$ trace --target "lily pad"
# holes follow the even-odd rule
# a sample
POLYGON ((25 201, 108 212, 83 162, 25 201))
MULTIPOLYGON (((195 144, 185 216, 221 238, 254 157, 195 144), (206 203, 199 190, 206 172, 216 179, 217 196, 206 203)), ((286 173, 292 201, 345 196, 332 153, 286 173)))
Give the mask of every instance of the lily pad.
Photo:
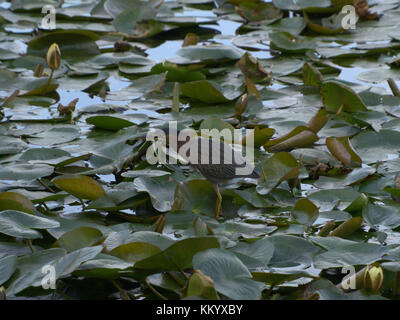
POLYGON ((89 177, 80 175, 64 175, 62 176, 58 176, 51 181, 59 188, 75 196, 80 199, 84 199, 95 200, 106 194, 100 184, 93 179, 89 177))

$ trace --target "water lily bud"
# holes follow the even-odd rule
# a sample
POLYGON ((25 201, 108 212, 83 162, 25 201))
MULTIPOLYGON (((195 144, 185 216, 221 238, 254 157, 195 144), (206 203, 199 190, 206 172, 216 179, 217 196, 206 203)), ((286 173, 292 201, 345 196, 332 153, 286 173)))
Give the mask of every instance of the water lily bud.
POLYGON ((379 266, 368 266, 365 271, 364 274, 364 287, 365 289, 369 289, 374 291, 378 291, 381 287, 382 286, 384 277, 382 268, 379 266))
POLYGON ((237 101, 235 105, 235 115, 238 116, 242 114, 245 110, 247 106, 248 96, 247 94, 243 94, 237 101))
POLYGON ((53 43, 50 47, 47 53, 46 60, 47 63, 51 70, 56 70, 60 67, 61 59, 61 53, 59 48, 57 44, 55 43, 53 43))
POLYGON ((218 300, 220 299, 215 289, 214 282, 210 277, 204 274, 199 270, 194 270, 194 271, 189 280, 185 292, 184 296, 199 296, 207 299, 218 300))

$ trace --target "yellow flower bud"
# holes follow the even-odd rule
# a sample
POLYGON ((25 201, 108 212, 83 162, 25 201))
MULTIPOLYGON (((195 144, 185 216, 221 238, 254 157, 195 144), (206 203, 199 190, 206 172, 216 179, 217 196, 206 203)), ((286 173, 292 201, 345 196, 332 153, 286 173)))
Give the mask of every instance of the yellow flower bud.
POLYGON ((50 47, 47 53, 46 60, 46 61, 48 65, 53 71, 58 69, 60 67, 61 59, 61 53, 59 48, 57 44, 55 43, 53 43, 50 47))
POLYGON ((384 277, 382 268, 378 265, 372 265, 367 267, 364 273, 364 287, 365 289, 369 289, 374 291, 378 291, 381 287, 383 283, 383 279, 384 277))

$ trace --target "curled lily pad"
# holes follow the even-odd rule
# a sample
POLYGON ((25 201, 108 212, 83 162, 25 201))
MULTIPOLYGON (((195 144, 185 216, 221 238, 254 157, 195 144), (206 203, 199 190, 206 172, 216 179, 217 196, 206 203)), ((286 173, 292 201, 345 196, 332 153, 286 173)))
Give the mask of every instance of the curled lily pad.
POLYGON ((322 34, 327 34, 331 35, 338 34, 344 31, 343 27, 341 25, 342 19, 344 18, 344 14, 340 15, 334 15, 324 20, 322 20, 322 24, 315 23, 312 19, 310 19, 308 15, 305 11, 304 13, 304 17, 306 21, 308 27, 313 31, 322 34))
POLYGON ((354 217, 344 222, 332 231, 330 232, 329 236, 333 236, 338 237, 345 238, 352 234, 360 228, 362 224, 363 220, 361 217, 354 217))
POLYGON ((330 137, 326 139, 326 144, 330 152, 339 160, 344 164, 349 167, 356 166, 361 166, 362 161, 355 151, 348 137, 344 137, 338 138, 330 137))
POLYGON ((266 149, 272 152, 278 152, 286 150, 290 150, 296 147, 300 148, 303 147, 308 146, 315 142, 319 139, 317 135, 309 128, 304 126, 297 127, 287 134, 281 137, 269 140, 265 145, 266 149))
POLYGON ((322 129, 328 121, 329 118, 327 112, 323 109, 322 108, 312 117, 307 125, 312 131, 316 133, 322 129))
POLYGON ((246 52, 236 64, 241 70, 246 77, 250 78, 253 82, 258 83, 268 83, 270 82, 272 77, 272 73, 271 72, 267 72, 257 59, 255 58, 247 52, 246 52))

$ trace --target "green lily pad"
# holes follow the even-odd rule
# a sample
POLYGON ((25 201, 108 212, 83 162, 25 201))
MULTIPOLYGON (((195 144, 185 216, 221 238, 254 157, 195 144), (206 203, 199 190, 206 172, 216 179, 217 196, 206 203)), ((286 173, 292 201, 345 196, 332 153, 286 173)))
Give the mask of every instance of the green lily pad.
POLYGON ((0 232, 9 236, 15 237, 19 237, 27 239, 35 239, 42 238, 41 233, 34 229, 42 229, 55 228, 59 226, 58 222, 53 220, 36 216, 19 211, 11 210, 8 210, 0 212, 0 232))
POLYGON ((318 207, 311 201, 307 198, 303 198, 296 202, 296 204, 293 209, 292 214, 292 215, 297 222, 308 225, 312 225, 318 217, 319 213, 318 207))
POLYGON ((215 288, 218 292, 231 299, 250 300, 259 299, 264 285, 251 279, 251 274, 244 264, 232 253, 222 249, 212 249, 201 252, 195 255, 193 259, 193 264, 195 268, 200 270, 204 274, 214 280, 215 288))
POLYGON ((201 81, 186 82, 181 85, 181 95, 198 100, 205 103, 211 104, 215 103, 217 104, 222 103, 226 103, 235 99, 239 97, 243 92, 242 90, 239 90, 227 85, 222 87, 217 84, 207 80, 199 80, 201 81))
POLYGON ((241 55, 240 51, 232 47, 223 45, 209 45, 207 46, 188 46, 181 49, 177 51, 177 54, 182 57, 192 60, 201 60, 199 61, 216 60, 224 59, 235 60, 240 59, 241 55))
POLYGON ((80 227, 69 231, 63 234, 53 245, 53 247, 60 247, 65 249, 70 252, 97 244, 103 237, 102 232, 95 228, 89 227, 80 227))
POLYGON ((10 255, 0 259, 0 285, 6 282, 11 276, 14 272, 16 268, 17 262, 17 257, 13 255, 10 255))
POLYGON ((45 56, 49 47, 54 43, 57 43, 59 47, 63 58, 72 58, 95 55, 99 54, 100 52, 95 42, 98 38, 97 34, 88 31, 74 30, 70 30, 66 31, 57 31, 37 37, 28 43, 28 54, 36 56, 45 56))
POLYGON ((36 210, 34 205, 28 198, 21 194, 16 192, 2 192, 4 193, 0 193, 0 211, 9 210, 13 210, 20 211, 33 214, 36 210))
POLYGON ((52 181, 57 187, 75 196, 80 199, 84 199, 95 200, 106 194, 100 184, 91 178, 86 176, 78 175, 63 175, 55 178, 52 181))
POLYGON ((173 244, 163 251, 146 259, 136 262, 134 267, 138 269, 153 270, 182 270, 186 268, 192 267, 192 260, 195 254, 201 251, 213 248, 219 248, 220 246, 218 240, 214 237, 199 237, 197 238, 190 238, 179 241, 173 244))
POLYGON ((331 113, 336 113, 339 109, 343 109, 343 111, 350 112, 365 111, 367 110, 365 105, 356 92, 349 87, 345 85, 334 81, 324 82, 321 88, 321 94, 322 100, 327 111, 331 113))
POLYGON ((133 122, 117 117, 111 116, 93 116, 86 119, 86 122, 93 125, 98 128, 107 130, 116 131, 117 131, 123 128, 128 127, 135 125, 133 122))
POLYGON ((133 242, 129 243, 123 244, 113 249, 110 254, 128 262, 134 262, 146 259, 157 254, 161 252, 161 249, 154 245, 144 242, 133 242))
POLYGON ((257 192, 260 194, 266 194, 276 187, 281 183, 286 180, 294 178, 298 176, 300 172, 300 168, 296 160, 290 153, 285 152, 281 152, 274 155, 265 161, 262 166, 265 183, 257 185, 257 192))
POLYGON ((155 209, 161 212, 165 212, 171 210, 174 201, 174 197, 175 191, 177 184, 175 181, 168 181, 162 177, 158 178, 139 177, 134 180, 134 185, 138 191, 143 192, 147 192, 151 199, 153 205, 155 209))

